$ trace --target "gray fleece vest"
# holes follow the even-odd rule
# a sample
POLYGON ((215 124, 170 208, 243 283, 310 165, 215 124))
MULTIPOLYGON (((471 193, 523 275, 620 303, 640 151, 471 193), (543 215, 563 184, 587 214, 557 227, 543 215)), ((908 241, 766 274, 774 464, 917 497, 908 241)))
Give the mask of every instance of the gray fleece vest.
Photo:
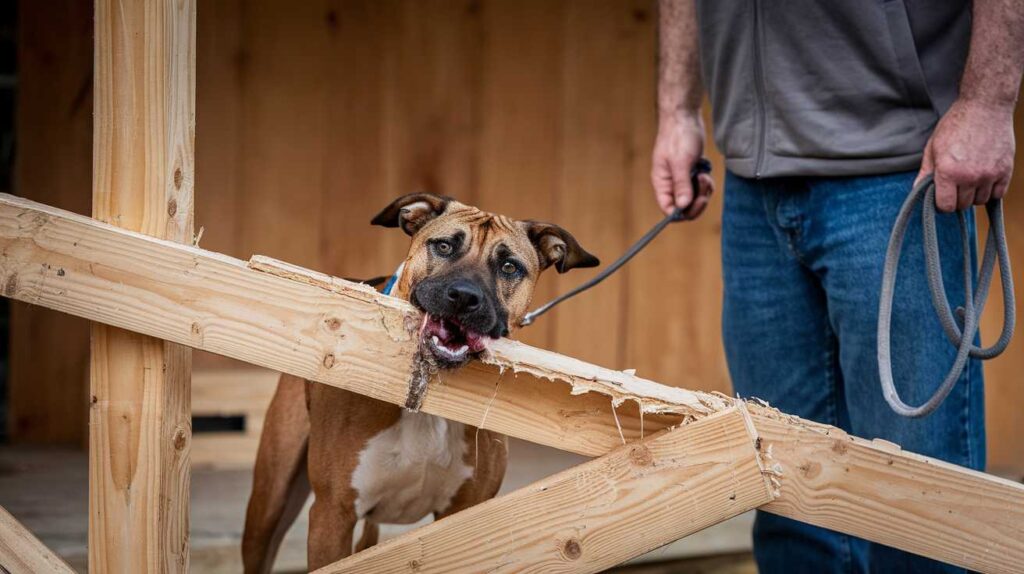
POLYGON ((970 38, 970 0, 697 0, 703 78, 712 102, 714 137, 733 173, 746 177, 871 175, 919 168, 924 146, 937 121, 956 98, 970 38))

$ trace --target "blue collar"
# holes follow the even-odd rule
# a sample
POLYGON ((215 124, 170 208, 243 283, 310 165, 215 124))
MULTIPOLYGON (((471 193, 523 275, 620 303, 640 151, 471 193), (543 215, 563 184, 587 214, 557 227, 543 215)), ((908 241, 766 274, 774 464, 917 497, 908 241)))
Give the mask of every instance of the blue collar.
POLYGON ((389 278, 382 292, 385 295, 391 295, 394 288, 396 286, 404 268, 404 261, 396 270, 394 274, 389 278))

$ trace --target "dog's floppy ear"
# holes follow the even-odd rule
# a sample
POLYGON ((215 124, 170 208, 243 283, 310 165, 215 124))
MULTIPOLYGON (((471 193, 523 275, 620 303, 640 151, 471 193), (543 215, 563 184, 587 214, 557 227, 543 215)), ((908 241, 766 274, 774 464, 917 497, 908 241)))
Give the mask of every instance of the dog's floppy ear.
POLYGON ((553 264, 560 274, 574 268, 585 267, 593 267, 600 264, 599 259, 584 250, 572 235, 564 229, 554 224, 532 221, 524 221, 524 225, 530 240, 537 251, 542 270, 553 264))
POLYGON ((413 235, 418 231, 428 222, 444 212, 450 202, 450 198, 427 193, 414 193, 400 197, 389 205, 371 220, 371 224, 387 227, 399 227, 409 235, 413 235))

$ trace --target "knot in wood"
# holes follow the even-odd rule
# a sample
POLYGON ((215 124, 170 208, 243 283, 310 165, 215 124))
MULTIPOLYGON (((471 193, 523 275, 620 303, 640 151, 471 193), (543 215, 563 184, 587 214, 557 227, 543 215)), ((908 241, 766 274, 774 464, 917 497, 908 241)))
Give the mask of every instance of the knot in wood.
POLYGON ((178 427, 175 432, 173 439, 173 445, 175 450, 180 452, 184 449, 187 444, 188 440, 188 432, 183 428, 178 427))
POLYGON ((571 539, 567 540, 563 546, 563 553, 569 560, 578 560, 582 554, 582 550, 579 541, 572 537, 571 539))
POLYGON ((632 463, 638 466, 651 466, 654 462, 654 457, 650 450, 646 446, 640 445, 632 448, 630 451, 629 457, 632 463))

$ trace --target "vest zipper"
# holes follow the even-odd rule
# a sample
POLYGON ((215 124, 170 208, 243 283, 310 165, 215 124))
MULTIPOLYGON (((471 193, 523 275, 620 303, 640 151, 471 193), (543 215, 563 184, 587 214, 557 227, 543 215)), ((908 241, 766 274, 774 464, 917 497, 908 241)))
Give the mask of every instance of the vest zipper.
POLYGON ((759 0, 754 0, 754 67, 755 85, 758 113, 757 124, 759 131, 757 139, 757 150, 754 174, 756 178, 760 179, 766 144, 766 112, 765 99, 766 89, 764 85, 763 66, 761 52, 761 6, 759 0))

